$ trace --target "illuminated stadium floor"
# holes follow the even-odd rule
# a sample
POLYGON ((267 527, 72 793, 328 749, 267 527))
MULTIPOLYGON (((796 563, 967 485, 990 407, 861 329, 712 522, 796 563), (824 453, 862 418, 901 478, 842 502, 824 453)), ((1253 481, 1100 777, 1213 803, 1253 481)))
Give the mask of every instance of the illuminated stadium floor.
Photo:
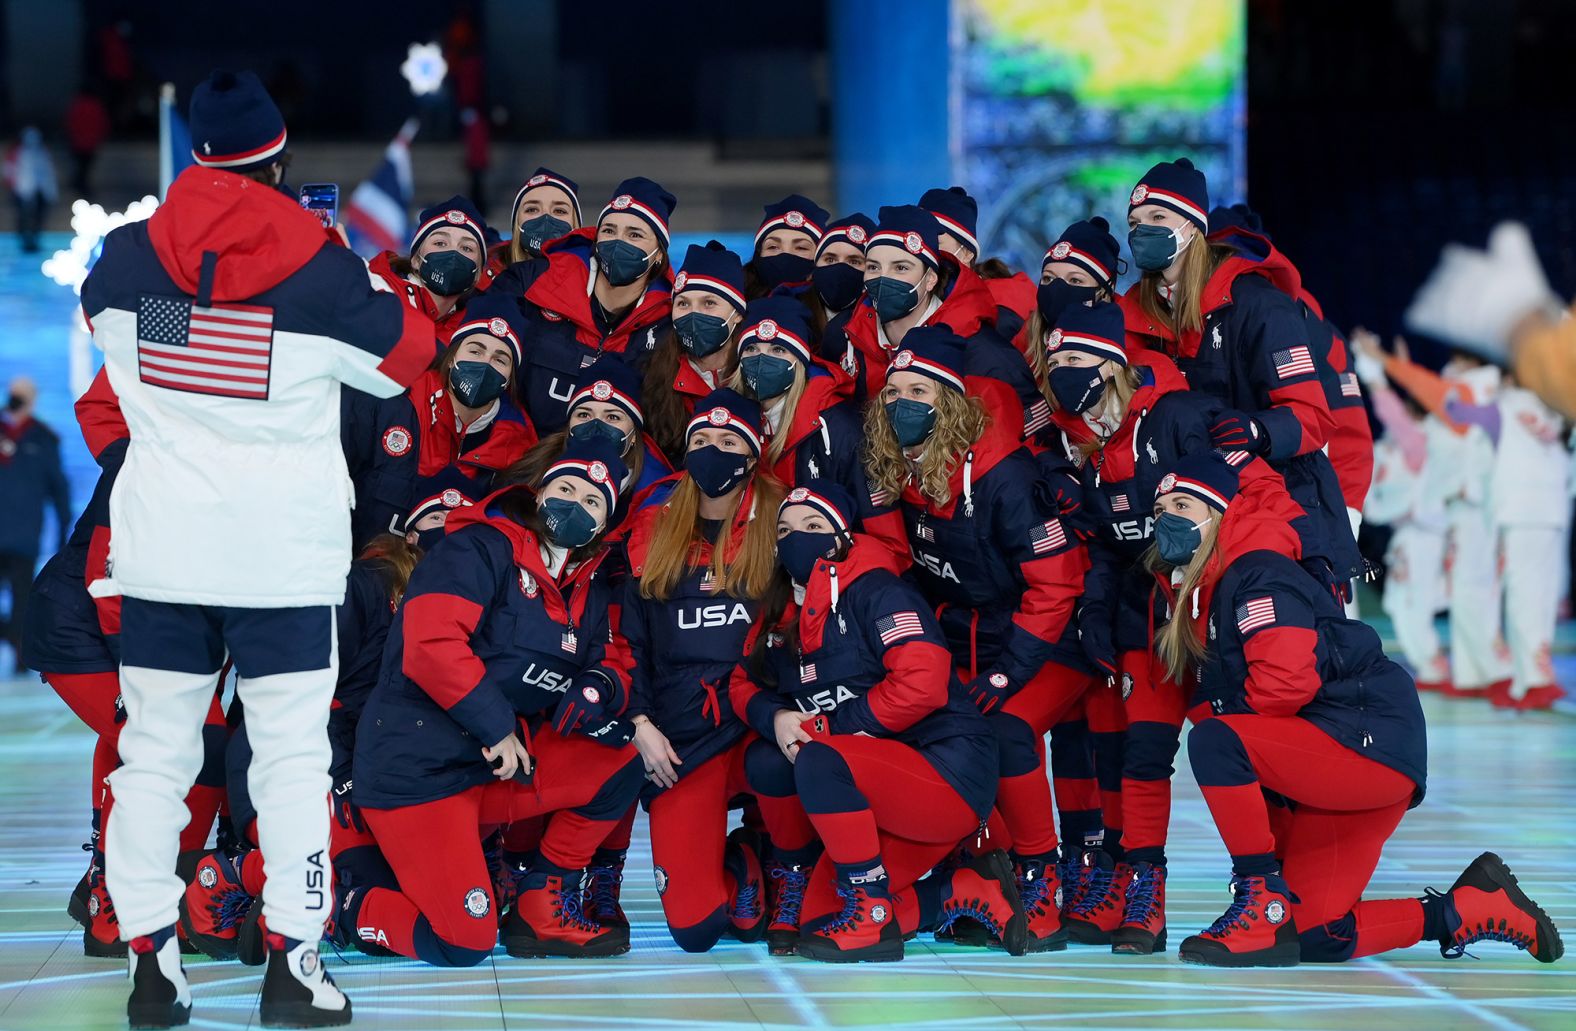
MULTIPOLYGON (((672 945, 661 924, 641 828, 625 898, 636 925, 633 953, 604 962, 519 961, 497 952, 494 961, 470 970, 436 970, 405 961, 329 958, 330 969, 355 1000, 358 1026, 412 1028, 523 1028, 924 1027, 942 1029, 1080 1026, 1100 1029, 1198 1027, 1568 1028, 1576 1025, 1576 963, 1542 966, 1505 946, 1484 944, 1480 960, 1442 961, 1434 945, 1344 966, 1222 973, 1181 966, 1173 956, 1118 960, 1102 949, 1072 947, 1067 953, 1021 959, 914 941, 903 964, 849 968, 767 958, 762 945, 725 944, 707 956, 684 955, 672 945)), ((0 680, 0 1029, 123 1027, 123 962, 86 959, 63 904, 82 870, 89 736, 53 694, 34 680, 0 680)), ((1496 847, 1571 939, 1576 937, 1576 899, 1567 858, 1576 850, 1576 803, 1571 800, 1576 758, 1576 723, 1567 715, 1507 716, 1487 705, 1430 699, 1432 764, 1429 799, 1406 819, 1376 878, 1374 894, 1415 895, 1425 884, 1445 888, 1481 847, 1496 847)), ((1218 915, 1226 904, 1224 857, 1195 788, 1183 774, 1175 822, 1170 911, 1172 945, 1218 915)), ((195 990, 195 1027, 238 1028, 254 1025, 260 978, 246 967, 189 959, 195 990)))

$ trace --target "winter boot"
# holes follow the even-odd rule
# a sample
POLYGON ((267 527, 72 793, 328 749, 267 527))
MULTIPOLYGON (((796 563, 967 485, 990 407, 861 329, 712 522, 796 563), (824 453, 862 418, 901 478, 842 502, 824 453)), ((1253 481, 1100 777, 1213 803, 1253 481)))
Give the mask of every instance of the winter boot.
POLYGON ((1127 884, 1122 922, 1111 934, 1112 953, 1126 955, 1149 955, 1166 950, 1165 898, 1166 868, 1147 862, 1138 862, 1132 866, 1131 876, 1127 884))
POLYGON ((161 1029, 187 1025, 191 1010, 191 993, 181 961, 173 925, 153 934, 134 938, 129 947, 129 972, 132 988, 127 1007, 129 1024, 132 1029, 161 1029))
MULTIPOLYGON (((987 948, 991 944, 989 931, 977 921, 965 916, 961 916, 950 923, 943 924, 932 931, 936 942, 972 948, 987 948)), ((934 868, 930 876, 943 882, 951 877, 972 855, 966 847, 959 846, 934 868)))
POLYGON ((729 834, 724 853, 724 873, 732 885, 729 898, 730 925, 727 933, 738 941, 752 943, 760 940, 764 934, 769 917, 765 904, 765 880, 759 856, 761 845, 759 834, 742 826, 729 834))
POLYGON ((1300 944, 1291 909, 1294 899, 1281 875, 1239 876, 1232 880, 1233 903, 1208 929, 1184 940, 1179 950, 1179 957, 1183 962, 1222 967, 1272 967, 1295 966, 1300 962, 1300 944))
POLYGON ((884 867, 878 863, 873 866, 838 867, 836 889, 842 904, 842 909, 825 920, 818 920, 816 929, 803 932, 797 946, 798 954, 807 958, 830 962, 886 962, 902 960, 904 954, 903 935, 898 925, 895 900, 890 893, 890 883, 884 867))
POLYGON ((1026 951, 1030 953, 1060 951, 1066 948, 1068 934, 1062 925, 1060 908, 1063 891, 1056 864, 1033 858, 1019 861, 1017 872, 1017 884, 1020 898, 1028 920, 1026 951))
POLYGON ((794 954, 800 935, 800 920, 803 902, 813 864, 789 864, 773 859, 766 866, 766 875, 769 888, 771 916, 766 929, 766 937, 770 956, 785 956, 794 954))
POLYGON ((1082 889, 1079 900, 1065 915, 1064 922, 1072 941, 1083 944, 1110 945, 1112 933, 1122 921, 1127 883, 1131 877, 1131 868, 1125 863, 1118 864, 1103 850, 1095 849, 1083 852, 1081 863, 1082 889))
POLYGON ((1563 944, 1557 929, 1546 913, 1519 888, 1516 878, 1496 853, 1486 852, 1475 859, 1456 880, 1449 892, 1441 895, 1429 888, 1428 897, 1443 900, 1446 933, 1440 940, 1441 954, 1453 959, 1464 954, 1467 946, 1480 941, 1496 941, 1508 943, 1528 952, 1541 963, 1553 963, 1563 955, 1563 944))
POLYGON ((264 1027, 299 1028, 340 1026, 351 1023, 352 1009, 350 1001, 337 987, 326 971, 318 951, 318 941, 302 941, 271 933, 266 936, 268 959, 261 995, 261 1021, 264 1027))
POLYGON ((243 888, 241 866, 246 854, 230 855, 216 850, 207 854, 197 863, 195 871, 179 904, 180 926, 187 939, 205 955, 220 960, 236 958, 238 932, 248 913, 258 901, 243 888))
MULTIPOLYGON (((108 892, 103 870, 103 855, 96 852, 94 862, 90 869, 89 891, 86 905, 88 920, 83 932, 83 951, 85 956, 96 958, 119 958, 127 956, 127 944, 120 939, 120 931, 113 902, 108 892)), ((178 940, 175 947, 179 950, 178 940)))
POLYGON ((588 867, 585 911, 591 918, 605 927, 629 929, 629 921, 621 906, 621 888, 627 850, 599 850, 593 855, 592 864, 588 867))
POLYGON ((523 879, 515 905, 504 923, 502 937, 508 954, 520 958, 559 956, 577 958, 602 958, 626 953, 630 948, 628 928, 606 928, 584 914, 584 871, 568 871, 541 860, 523 879))
POLYGON ((268 958, 267 943, 268 932, 266 920, 263 916, 263 904, 260 897, 247 911, 237 932, 235 944, 236 949, 235 958, 245 966, 262 966, 268 958))
POLYGON ((941 888, 941 927, 945 927, 960 918, 968 917, 983 926, 991 938, 991 945, 1003 948, 1011 955, 1023 955, 1027 945, 1027 918, 1019 893, 1011 862, 1004 850, 997 849, 965 861, 941 888))

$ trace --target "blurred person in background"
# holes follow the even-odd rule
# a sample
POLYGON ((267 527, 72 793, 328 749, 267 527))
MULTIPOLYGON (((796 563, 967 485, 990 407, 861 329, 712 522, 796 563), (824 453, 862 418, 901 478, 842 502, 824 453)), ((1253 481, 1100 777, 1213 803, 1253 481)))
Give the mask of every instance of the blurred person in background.
POLYGON ((19 141, 7 153, 4 160, 4 179, 13 199, 17 214, 17 228, 23 253, 36 253, 40 250, 39 237, 48 209, 59 197, 53 161, 43 143, 41 134, 36 127, 28 126, 22 130, 19 141))
POLYGON ((65 122, 66 139, 72 155, 72 190, 76 197, 90 198, 90 172, 98 151, 108 137, 110 125, 108 112, 102 100, 90 89, 81 89, 67 107, 65 122))
POLYGON ((12 647, 13 670, 21 672, 20 647, 23 620, 40 549, 44 510, 47 503, 55 514, 57 548, 63 546, 71 525, 69 487, 61 464, 59 436, 46 424, 33 416, 38 389, 31 379, 19 376, 11 380, 4 409, 0 414, 0 497, 5 499, 6 518, 0 522, 0 584, 7 584, 11 607, 2 625, 5 639, 12 647))

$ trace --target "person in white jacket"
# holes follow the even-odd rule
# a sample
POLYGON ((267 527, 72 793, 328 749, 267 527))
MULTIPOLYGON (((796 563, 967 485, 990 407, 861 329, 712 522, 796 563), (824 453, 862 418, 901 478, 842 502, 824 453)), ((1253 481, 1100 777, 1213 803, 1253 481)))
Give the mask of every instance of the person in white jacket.
POLYGON ((317 944, 333 902, 329 859, 327 718, 338 672, 333 606, 343 601, 350 560, 350 484, 339 442, 340 385, 388 397, 403 390, 428 364, 435 347, 432 322, 374 284, 364 264, 278 188, 287 133, 278 109, 253 74, 217 71, 192 94, 190 121, 195 165, 181 174, 152 218, 112 231, 82 290, 82 304, 131 435, 110 503, 112 538, 108 567, 91 592, 123 596, 120 681, 127 718, 120 739, 121 768, 109 778, 118 804, 107 828, 107 880, 129 948, 132 988, 127 1010, 133 1027, 165 1027, 188 1022, 191 999, 173 932, 184 884, 175 874, 178 833, 189 815, 182 802, 202 762, 201 731, 215 680, 227 657, 234 664, 254 754, 249 776, 268 877, 262 900, 270 953, 260 1005, 264 1026, 323 1026, 349 1022, 351 1005, 322 971, 317 944))
POLYGON ((1565 421, 1530 391, 1507 382, 1497 400, 1500 416, 1499 442, 1490 493, 1491 509, 1498 532, 1504 582, 1505 626, 1514 672, 1507 690, 1496 692, 1491 699, 1498 706, 1513 708, 1547 708, 1565 693, 1555 680, 1551 654, 1562 582, 1552 569, 1562 561, 1569 520, 1569 455, 1564 445, 1565 421))

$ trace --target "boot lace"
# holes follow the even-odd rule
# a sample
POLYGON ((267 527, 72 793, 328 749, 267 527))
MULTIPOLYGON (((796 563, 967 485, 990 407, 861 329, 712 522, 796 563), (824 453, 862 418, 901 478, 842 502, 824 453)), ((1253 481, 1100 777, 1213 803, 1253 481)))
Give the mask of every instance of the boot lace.
POLYGON ((978 898, 954 899, 946 900, 942 906, 942 920, 938 930, 950 930, 959 918, 970 918, 982 924, 991 934, 999 937, 1002 932, 1002 923, 985 900, 978 898))
POLYGON ((589 933, 601 931, 601 926, 583 913, 584 895, 578 886, 570 887, 561 883, 552 890, 554 898, 554 914, 559 922, 559 926, 589 933))
POLYGON ((838 885, 837 892, 843 903, 843 907, 837 917, 823 928, 821 934, 835 935, 854 931, 866 918, 861 904, 865 897, 864 891, 860 888, 847 885, 838 885))
POLYGON ((623 863, 592 866, 588 872, 589 886, 589 908, 593 914, 613 913, 620 907, 619 890, 623 879, 622 875, 623 863))
POLYGON ((1126 909, 1126 922, 1137 923, 1148 923, 1158 903, 1158 893, 1161 881, 1159 867, 1149 866, 1142 870, 1135 872, 1133 880, 1128 885, 1125 901, 1126 909))
POLYGON ((1086 918, 1111 905, 1110 890, 1114 875, 1114 870, 1095 864, 1089 864, 1078 902, 1071 908, 1071 916, 1086 918))
POLYGON ((1216 937, 1222 937, 1229 933, 1233 928, 1250 929, 1249 916, 1257 917, 1252 908, 1258 900, 1259 892, 1258 882, 1246 880, 1234 880, 1231 885, 1234 896, 1233 901, 1228 908, 1204 933, 1216 937))
POLYGON ((770 877, 779 883, 776 892, 776 913, 772 923, 793 926, 800 924, 800 914, 809 878, 807 873, 799 866, 790 866, 782 864, 772 864, 768 871, 770 877))
POLYGON ((1046 911, 1050 905, 1054 905, 1054 894, 1051 888, 1051 880, 1044 875, 1045 870, 1041 869, 1031 875, 1019 879, 1018 884, 1020 895, 1025 911, 1031 915, 1039 915, 1046 911))
MULTIPOLYGON (((1508 926, 1504 919, 1478 922, 1470 925, 1463 921, 1441 951, 1445 958, 1458 958, 1464 955, 1474 959, 1479 958, 1467 951, 1466 946, 1482 941, 1507 943, 1523 950, 1530 950, 1534 943, 1534 936, 1508 926)), ((1425 888, 1425 895, 1431 897, 1443 897, 1443 893, 1431 888, 1425 888)))

